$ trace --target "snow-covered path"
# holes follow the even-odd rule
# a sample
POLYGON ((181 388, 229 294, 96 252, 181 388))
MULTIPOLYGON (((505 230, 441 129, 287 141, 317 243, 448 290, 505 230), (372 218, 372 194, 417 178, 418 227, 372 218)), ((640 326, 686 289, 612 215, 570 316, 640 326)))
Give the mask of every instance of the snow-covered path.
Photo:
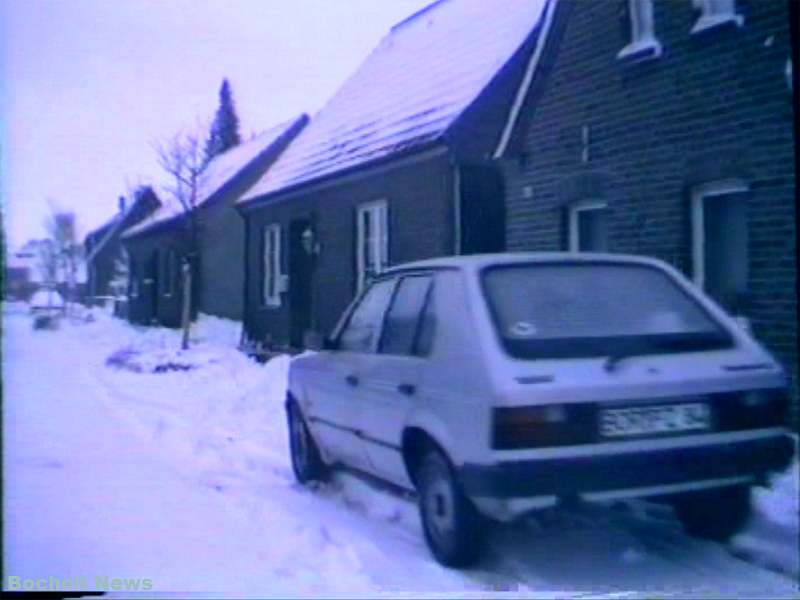
POLYGON ((294 484, 286 455, 281 399, 287 361, 282 358, 260 367, 235 353, 201 344, 196 352, 207 364, 195 371, 140 375, 105 367, 106 357, 126 344, 173 347, 174 332, 135 330, 122 323, 104 318, 90 324, 65 325, 59 331, 33 332, 25 315, 5 314, 4 319, 4 574, 27 578, 84 576, 92 587, 96 576, 151 579, 154 591, 224 593, 235 595, 369 595, 404 592, 484 597, 489 590, 548 596, 590 592, 624 595, 796 596, 797 584, 792 579, 739 560, 721 546, 687 538, 667 510, 634 505, 626 509, 593 508, 570 512, 554 511, 524 525, 497 527, 486 561, 476 571, 447 571, 433 562, 424 546, 414 505, 345 474, 324 489, 310 491, 294 484))

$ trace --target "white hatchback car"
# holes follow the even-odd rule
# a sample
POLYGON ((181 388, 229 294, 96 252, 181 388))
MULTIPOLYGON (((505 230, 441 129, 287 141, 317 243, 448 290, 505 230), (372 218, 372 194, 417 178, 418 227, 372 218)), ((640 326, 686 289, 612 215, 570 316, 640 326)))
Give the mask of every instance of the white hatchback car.
POLYGON ((646 496, 672 503, 685 528, 694 535, 723 540, 740 530, 749 515, 751 485, 766 483, 768 473, 787 467, 795 448, 788 431, 786 378, 781 367, 742 327, 668 264, 649 258, 594 254, 536 253, 442 258, 395 267, 380 275, 350 306, 333 333, 316 351, 291 362, 287 403, 293 467, 299 482, 325 478, 329 465, 340 464, 418 492, 425 537, 434 556, 443 564, 463 567, 479 557, 488 518, 507 520, 565 498, 593 500, 646 496))

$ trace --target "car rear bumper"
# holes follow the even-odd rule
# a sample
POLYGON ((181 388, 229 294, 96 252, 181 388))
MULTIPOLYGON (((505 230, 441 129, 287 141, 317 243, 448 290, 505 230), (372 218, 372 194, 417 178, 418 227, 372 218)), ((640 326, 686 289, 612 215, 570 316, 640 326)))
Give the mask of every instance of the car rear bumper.
POLYGON ((625 490, 669 488, 676 489, 693 482, 728 481, 744 477, 758 478, 770 472, 782 470, 790 463, 795 451, 794 441, 787 433, 754 439, 732 442, 631 452, 620 454, 611 453, 511 461, 488 465, 466 464, 459 469, 459 478, 467 496, 504 499, 546 496, 568 496, 625 490))

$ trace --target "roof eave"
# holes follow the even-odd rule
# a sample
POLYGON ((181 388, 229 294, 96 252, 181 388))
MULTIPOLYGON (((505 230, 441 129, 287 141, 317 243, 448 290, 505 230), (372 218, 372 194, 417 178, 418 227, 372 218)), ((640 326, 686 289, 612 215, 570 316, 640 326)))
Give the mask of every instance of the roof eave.
POLYGON ((296 184, 237 202, 235 206, 243 215, 266 204, 270 204, 285 197, 297 195, 312 187, 328 187, 336 184, 336 180, 346 177, 351 177, 361 170, 369 170, 387 165, 391 162, 406 159, 414 155, 440 147, 444 150, 450 150, 450 140, 443 131, 438 136, 419 145, 399 152, 393 153, 337 171, 332 172, 318 177, 302 181, 296 184))
POLYGON ((125 241, 129 241, 149 235, 154 235, 160 233, 162 233, 171 226, 177 226, 179 225, 178 221, 188 214, 184 212, 179 213, 170 217, 152 224, 140 230, 131 232, 130 230, 123 232, 120 238, 125 241))

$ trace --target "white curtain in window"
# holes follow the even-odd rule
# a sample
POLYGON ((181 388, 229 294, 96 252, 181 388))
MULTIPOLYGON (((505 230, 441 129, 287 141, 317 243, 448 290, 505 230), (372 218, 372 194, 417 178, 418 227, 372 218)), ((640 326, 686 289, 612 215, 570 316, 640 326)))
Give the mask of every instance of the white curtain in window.
POLYGON ((263 253, 263 300, 265 305, 272 306, 276 306, 280 304, 280 294, 278 280, 280 273, 280 248, 281 242, 280 235, 281 231, 279 225, 270 225, 265 228, 264 232, 263 253))
POLYGON ((363 205, 358 208, 357 230, 357 284, 360 291, 370 278, 384 271, 388 264, 388 210, 386 201, 380 201, 363 205))

